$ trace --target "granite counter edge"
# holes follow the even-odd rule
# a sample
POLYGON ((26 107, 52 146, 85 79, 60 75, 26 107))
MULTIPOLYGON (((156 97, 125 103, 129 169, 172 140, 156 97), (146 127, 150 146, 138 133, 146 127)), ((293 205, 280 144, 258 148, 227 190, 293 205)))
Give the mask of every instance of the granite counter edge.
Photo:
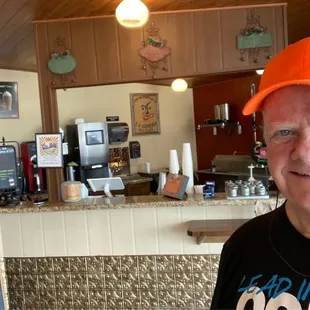
MULTIPOLYGON (((139 196, 137 196, 135 201, 128 202, 124 201, 107 202, 103 200, 107 198, 98 198, 86 199, 80 202, 72 203, 47 203, 41 206, 34 205, 29 203, 25 203, 19 206, 13 207, 0 207, 0 214, 27 213, 46 212, 69 211, 94 210, 123 209, 141 208, 168 207, 197 207, 221 205, 240 206, 255 205, 257 201, 264 203, 270 203, 273 208, 276 203, 276 197, 272 197, 268 199, 262 199, 228 200, 225 198, 206 199, 170 200, 164 199, 155 201, 150 198, 151 201, 139 201, 139 196)), ((280 197, 278 201, 278 207, 284 202, 284 198, 280 197)), ((149 196, 143 196, 144 200, 148 200, 145 197, 149 196)))

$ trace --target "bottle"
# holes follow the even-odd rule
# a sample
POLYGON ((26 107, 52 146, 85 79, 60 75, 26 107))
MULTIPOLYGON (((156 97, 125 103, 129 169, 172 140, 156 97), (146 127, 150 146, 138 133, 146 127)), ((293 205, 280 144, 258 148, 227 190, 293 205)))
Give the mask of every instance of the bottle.
POLYGON ((211 172, 216 172, 216 166, 213 160, 211 160, 211 172))

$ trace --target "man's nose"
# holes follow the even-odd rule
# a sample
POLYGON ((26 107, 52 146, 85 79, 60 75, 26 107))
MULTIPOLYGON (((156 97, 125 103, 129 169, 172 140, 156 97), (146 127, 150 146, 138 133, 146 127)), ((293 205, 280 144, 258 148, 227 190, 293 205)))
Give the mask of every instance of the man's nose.
POLYGON ((306 132, 299 135, 295 141, 294 149, 293 150, 291 156, 293 160, 300 160, 308 164, 310 164, 310 130, 306 132))

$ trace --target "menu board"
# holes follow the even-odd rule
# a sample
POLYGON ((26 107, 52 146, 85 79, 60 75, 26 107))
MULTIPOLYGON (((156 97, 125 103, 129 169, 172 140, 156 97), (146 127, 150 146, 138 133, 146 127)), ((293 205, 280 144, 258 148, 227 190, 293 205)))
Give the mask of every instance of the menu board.
POLYGON ((12 146, 0 146, 0 190, 7 190, 11 189, 16 188, 17 184, 17 172, 16 159, 15 148, 12 146))

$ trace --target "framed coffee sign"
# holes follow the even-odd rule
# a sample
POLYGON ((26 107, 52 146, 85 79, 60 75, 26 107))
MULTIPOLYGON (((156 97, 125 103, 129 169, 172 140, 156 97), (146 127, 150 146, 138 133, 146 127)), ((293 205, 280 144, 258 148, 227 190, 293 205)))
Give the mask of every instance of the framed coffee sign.
POLYGON ((0 82, 0 118, 18 118, 19 116, 18 101, 18 91, 17 82, 0 82))
POLYGON ((160 134, 160 119, 159 112, 158 93, 134 93, 130 95, 131 105, 132 127, 132 134, 135 135, 160 134))
POLYGON ((44 168, 58 168, 63 167, 62 144, 62 137, 61 133, 36 133, 35 135, 37 155, 37 167, 44 168))

